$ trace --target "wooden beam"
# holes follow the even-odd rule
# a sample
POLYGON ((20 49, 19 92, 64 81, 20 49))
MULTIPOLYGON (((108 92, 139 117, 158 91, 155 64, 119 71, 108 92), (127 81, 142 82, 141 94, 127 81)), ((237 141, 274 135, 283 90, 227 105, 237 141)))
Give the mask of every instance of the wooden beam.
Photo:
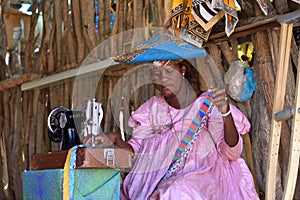
POLYGON ((25 74, 17 77, 6 80, 1 81, 0 84, 0 91, 2 91, 15 87, 24 83, 27 82, 38 79, 42 76, 41 75, 35 74, 25 74))
POLYGON ((280 27, 280 23, 277 22, 277 17, 271 17, 267 18, 253 18, 243 22, 237 27, 236 27, 234 32, 228 37, 224 31, 217 33, 211 34, 208 40, 208 42, 204 43, 203 46, 206 46, 214 44, 219 43, 233 39, 243 37, 260 31, 264 31, 275 27, 280 27))
POLYGON ((297 10, 283 15, 279 15, 277 21, 281 24, 289 24, 299 22, 300 18, 300 9, 297 10))
POLYGON ((74 69, 69 70, 53 75, 45 77, 41 79, 25 83, 21 85, 21 90, 23 91, 32 89, 44 86, 70 78, 90 73, 92 73, 111 66, 121 64, 117 62, 116 62, 111 58, 107 58, 107 59, 84 66, 74 69))
POLYGON ((294 23, 294 27, 300 26, 300 10, 296 10, 296 11, 282 15, 275 16, 269 17, 270 16, 262 17, 256 17, 250 18, 246 20, 241 20, 233 33, 228 37, 224 31, 216 33, 212 33, 209 37, 208 41, 202 45, 205 47, 214 44, 219 43, 233 39, 242 37, 253 34, 257 32, 264 31, 272 28, 279 27, 280 27, 281 24, 286 23, 284 24, 294 23))

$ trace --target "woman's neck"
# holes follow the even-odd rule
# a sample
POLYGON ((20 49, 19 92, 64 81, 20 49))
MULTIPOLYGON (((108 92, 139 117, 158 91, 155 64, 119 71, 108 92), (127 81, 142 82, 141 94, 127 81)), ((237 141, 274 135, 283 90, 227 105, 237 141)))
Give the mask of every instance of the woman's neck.
POLYGON ((183 85, 179 91, 178 94, 168 98, 167 97, 165 98, 167 103, 172 107, 177 109, 181 109, 186 107, 189 105, 197 98, 195 93, 193 89, 188 85, 187 84, 183 84, 183 85))

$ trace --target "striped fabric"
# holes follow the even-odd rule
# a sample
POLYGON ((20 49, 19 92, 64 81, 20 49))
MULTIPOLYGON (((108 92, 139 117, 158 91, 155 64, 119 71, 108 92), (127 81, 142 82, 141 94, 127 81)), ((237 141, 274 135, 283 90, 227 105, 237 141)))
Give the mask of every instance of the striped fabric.
POLYGON ((217 9, 213 8, 209 0, 203 1, 196 1, 194 0, 192 6, 192 10, 191 12, 196 21, 200 24, 203 29, 207 31, 213 27, 224 15, 224 11, 217 9))
POLYGON ((238 17, 237 10, 236 12, 235 0, 212 0, 212 4, 214 5, 214 8, 222 10, 225 12, 225 32, 228 37, 233 33, 236 26, 239 20, 238 17))
POLYGON ((208 23, 213 17, 217 15, 218 11, 212 8, 209 2, 202 2, 204 3, 196 4, 193 3, 193 7, 192 8, 193 10, 197 15, 203 22, 208 23))

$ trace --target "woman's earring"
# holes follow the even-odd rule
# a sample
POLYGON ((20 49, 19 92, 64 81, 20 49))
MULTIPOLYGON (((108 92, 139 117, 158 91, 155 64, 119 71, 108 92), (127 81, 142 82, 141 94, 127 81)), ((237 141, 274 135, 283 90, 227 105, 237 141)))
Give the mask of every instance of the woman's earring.
POLYGON ((183 72, 182 75, 183 79, 185 79, 185 72, 183 72))

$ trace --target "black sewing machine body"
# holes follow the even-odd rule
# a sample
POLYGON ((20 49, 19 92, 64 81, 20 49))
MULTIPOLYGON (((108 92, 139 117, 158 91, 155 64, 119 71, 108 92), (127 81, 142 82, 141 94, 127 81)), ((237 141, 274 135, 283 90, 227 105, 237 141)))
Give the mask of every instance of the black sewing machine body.
POLYGON ((87 102, 87 107, 83 110, 70 110, 62 106, 59 106, 53 109, 48 116, 47 125, 48 123, 48 135, 52 142, 61 142, 61 150, 67 150, 73 147, 73 146, 81 144, 79 134, 84 137, 91 137, 92 146, 95 146, 95 139, 100 133, 100 128, 101 122, 103 118, 103 110, 100 103, 95 101, 97 99, 92 99, 87 102))
POLYGON ((48 135, 51 141, 59 143, 60 141, 61 145, 60 150, 67 150, 73 147, 73 146, 81 144, 79 133, 80 133, 82 129, 82 125, 86 118, 85 119, 85 114, 83 111, 71 110, 61 106, 54 108, 50 113, 48 117, 48 135))

